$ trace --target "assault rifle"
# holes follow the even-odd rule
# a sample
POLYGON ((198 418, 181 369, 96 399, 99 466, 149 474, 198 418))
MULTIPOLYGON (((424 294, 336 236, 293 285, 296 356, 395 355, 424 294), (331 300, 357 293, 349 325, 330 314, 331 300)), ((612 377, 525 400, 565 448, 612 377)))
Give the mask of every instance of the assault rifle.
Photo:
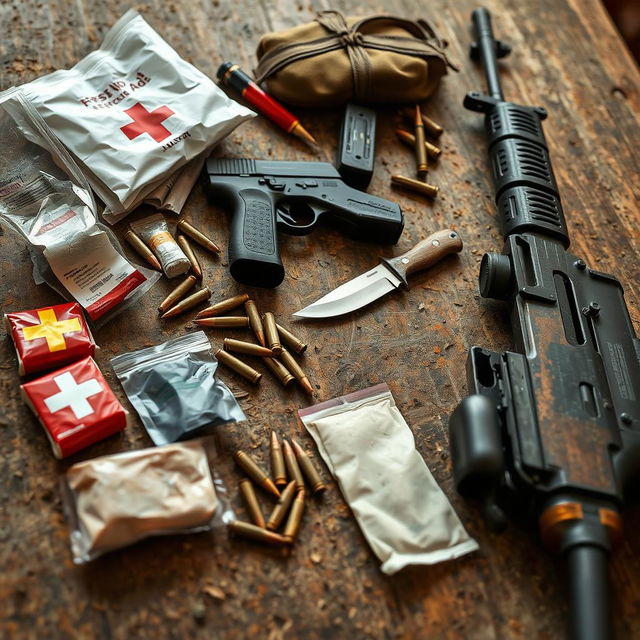
POLYGON ((541 124, 547 114, 543 108, 524 106, 503 100, 496 59, 509 53, 509 47, 494 39, 488 11, 478 8, 472 16, 476 40, 471 49, 472 58, 481 60, 488 85, 488 96, 473 91, 465 97, 464 107, 484 114, 491 168, 505 244, 502 254, 487 253, 480 266, 480 292, 483 297, 505 300, 510 306, 516 351, 500 353, 473 346, 468 359, 469 396, 461 402, 450 418, 450 437, 454 479, 461 495, 483 498, 488 520, 497 530, 506 524, 506 512, 537 522, 543 542, 550 549, 562 553, 568 561, 571 638, 583 640, 602 640, 611 636, 608 605, 608 555, 621 536, 623 496, 640 470, 640 341, 636 338, 618 279, 590 268, 582 259, 567 252, 570 240, 541 124))

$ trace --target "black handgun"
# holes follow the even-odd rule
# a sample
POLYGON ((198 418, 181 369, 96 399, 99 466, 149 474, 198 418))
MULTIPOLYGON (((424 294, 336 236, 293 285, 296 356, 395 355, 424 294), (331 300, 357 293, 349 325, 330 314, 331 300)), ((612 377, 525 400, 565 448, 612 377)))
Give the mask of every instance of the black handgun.
POLYGON ((509 303, 516 345, 514 352, 499 353, 474 346, 469 353, 468 377, 471 394, 456 409, 450 419, 450 440, 453 470, 457 488, 463 495, 483 499, 489 522, 497 529, 505 525, 505 512, 537 524, 546 547, 567 557, 569 579, 571 637, 580 640, 603 640, 610 637, 607 566, 609 552, 622 536, 622 500, 637 483, 640 466, 640 341, 636 338, 618 279, 588 267, 584 260, 567 252, 568 232, 542 126, 546 110, 505 101, 500 84, 496 59, 507 54, 510 48, 494 39, 488 12, 479 8, 472 15, 477 42, 471 47, 472 58, 481 58, 490 94, 469 93, 464 100, 465 108, 485 114, 485 125, 498 212, 502 222, 505 245, 502 254, 486 253, 480 267, 480 292, 483 297, 501 299, 509 303))
POLYGON ((308 235, 321 220, 357 239, 384 244, 395 244, 403 231, 404 219, 400 207, 396 204, 349 187, 342 180, 337 170, 330 163, 312 162, 264 161, 248 159, 222 159, 210 158, 206 162, 203 172, 204 187, 211 201, 217 202, 217 197, 233 212, 229 244, 229 261, 231 274, 238 281, 251 286, 274 287, 280 284, 284 277, 284 269, 279 256, 276 227, 291 235, 308 235))

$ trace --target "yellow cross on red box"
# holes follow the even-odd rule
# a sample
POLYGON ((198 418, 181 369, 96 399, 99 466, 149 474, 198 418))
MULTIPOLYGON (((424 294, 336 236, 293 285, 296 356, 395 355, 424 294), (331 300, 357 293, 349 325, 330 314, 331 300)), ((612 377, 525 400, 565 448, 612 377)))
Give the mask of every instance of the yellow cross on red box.
POLYGON ((76 332, 82 330, 79 319, 73 318, 61 321, 57 319, 56 315, 53 309, 43 309, 37 311, 41 324, 26 327, 22 329, 25 340, 29 341, 41 338, 45 338, 50 352, 63 350, 67 347, 64 335, 68 333, 76 332))

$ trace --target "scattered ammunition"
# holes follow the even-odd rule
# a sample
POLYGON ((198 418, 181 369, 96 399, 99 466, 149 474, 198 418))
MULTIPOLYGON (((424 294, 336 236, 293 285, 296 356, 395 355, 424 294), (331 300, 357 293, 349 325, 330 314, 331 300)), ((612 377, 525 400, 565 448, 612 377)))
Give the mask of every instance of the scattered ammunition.
POLYGON ((320 476, 311 459, 296 440, 291 437, 291 443, 301 470, 311 486, 311 491, 315 494, 323 493, 327 488, 320 476))
POLYGON ((295 382, 295 378, 287 369, 283 364, 274 358, 263 358, 262 361, 278 379, 284 387, 288 387, 291 383, 295 382))
POLYGON ((253 300, 250 299, 245 302, 245 309, 249 319, 249 323, 257 338, 262 346, 266 346, 264 330, 256 304, 253 300))
POLYGON ((261 528, 265 528, 265 521, 256 495, 252 483, 247 479, 242 479, 239 484, 240 491, 244 499, 247 509, 254 524, 261 528))
POLYGON ((273 430, 271 433, 270 448, 270 453, 271 471, 275 484, 279 487, 287 484, 287 480, 284 459, 278 436, 273 430))
POLYGON ((269 477, 249 455, 242 451, 239 450, 234 453, 234 458, 237 463, 247 474, 251 479, 267 491, 280 498, 280 493, 273 482, 269 477))
POLYGON ((161 317, 163 319, 172 317, 181 313, 210 298, 211 292, 208 287, 205 287, 183 299, 177 304, 166 311, 161 317))
POLYGON ((150 266, 159 271, 162 271, 162 267, 160 263, 149 247, 144 242, 134 231, 129 230, 124 235, 125 239, 132 248, 143 258, 147 261, 150 266))
POLYGON ((289 544, 293 542, 299 530, 304 510, 305 490, 303 489, 297 492, 296 496, 284 529, 283 536, 289 544))
POLYGON ((200 264, 189 242, 185 236, 179 233, 177 237, 177 242, 191 264, 191 268, 198 281, 202 281, 203 275, 200 264))
POLYGON ((250 366, 226 351, 219 349, 215 352, 216 358, 240 375, 248 380, 253 384, 258 384, 262 376, 262 374, 250 366))
POLYGON ((295 481, 290 481, 282 492, 278 501, 271 513, 266 524, 266 528, 273 531, 277 530, 281 523, 284 519, 293 501, 296 494, 296 485, 295 481))
MULTIPOLYGON (((442 126, 429 117, 423 112, 421 112, 421 117, 425 128, 431 136, 438 137, 443 133, 444 130, 442 126)), ((409 118, 413 119, 414 113, 412 108, 408 107, 401 110, 402 114, 409 118)))
POLYGON ((307 344, 303 342, 296 336, 288 330, 280 325, 276 323, 276 326, 282 342, 298 354, 302 354, 307 348, 307 344))
POLYGON ((392 184, 417 192, 430 198, 434 198, 438 195, 439 188, 433 185, 414 179, 398 175, 392 175, 391 180, 392 184))
POLYGON ((282 349, 280 357, 284 365, 293 375, 301 386, 308 394, 313 395, 314 390, 308 378, 300 366, 291 354, 286 349, 282 349))
POLYGON ((248 300, 249 296, 246 294, 241 294, 219 302, 201 311, 196 315, 196 319, 218 316, 231 310, 239 306, 248 300))
MULTIPOLYGON (((398 139, 408 146, 415 148, 416 143, 414 134, 399 128, 395 130, 398 139)), ((437 158, 441 155, 442 151, 440 148, 425 140, 425 148, 427 153, 430 157, 437 158)))
POLYGON ((304 489, 304 480, 294 452, 291 446, 287 440, 283 438, 283 444, 282 444, 285 463, 289 479, 296 481, 296 489, 300 490, 304 489))
POLYGON ((177 223, 177 229, 184 234, 188 236, 204 248, 215 254, 220 254, 221 251, 219 247, 204 234, 184 219, 177 223))
POLYGON ((223 316, 221 317, 199 318, 194 319, 194 323, 200 326, 215 328, 245 328, 249 327, 249 319, 245 316, 223 316))
POLYGON ((269 349, 256 344, 229 338, 225 338, 223 342, 223 347, 226 351, 230 351, 261 357, 273 357, 273 352, 269 349))
POLYGON ((236 520, 228 525, 230 529, 234 534, 269 544, 282 545, 290 544, 290 540, 277 533, 265 529, 250 523, 236 520))
POLYGON ((181 282, 178 286, 173 289, 161 303, 158 308, 159 312, 163 313, 169 309, 183 297, 197 282, 195 275, 188 275, 185 280, 181 282))
POLYGON ((266 312, 262 317, 264 325, 265 337, 267 345, 271 348, 273 354, 278 355, 282 352, 282 346, 280 340, 280 336, 277 328, 274 315, 270 312, 266 312))
POLYGON ((416 157, 416 168, 418 176, 425 179, 428 172, 427 154, 424 127, 419 106, 416 104, 415 111, 415 117, 414 121, 415 133, 415 140, 414 145, 416 157))

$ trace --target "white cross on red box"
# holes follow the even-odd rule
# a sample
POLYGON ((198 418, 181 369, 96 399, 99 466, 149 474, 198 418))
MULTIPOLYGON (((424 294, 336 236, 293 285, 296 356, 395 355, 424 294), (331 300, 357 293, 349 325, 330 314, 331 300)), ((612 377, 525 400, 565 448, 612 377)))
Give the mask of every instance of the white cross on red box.
POLYGON ((90 356, 21 386, 22 396, 37 416, 50 440, 55 455, 60 458, 68 456, 85 447, 123 429, 126 425, 126 412, 109 387, 96 364, 90 356))
POLYGON ((53 376, 53 380, 59 387, 59 392, 49 397, 44 399, 45 404, 51 413, 55 413, 67 407, 71 409, 77 419, 83 418, 95 412, 87 399, 102 391, 102 386, 95 377, 78 384, 70 372, 66 372, 60 375, 53 376))

